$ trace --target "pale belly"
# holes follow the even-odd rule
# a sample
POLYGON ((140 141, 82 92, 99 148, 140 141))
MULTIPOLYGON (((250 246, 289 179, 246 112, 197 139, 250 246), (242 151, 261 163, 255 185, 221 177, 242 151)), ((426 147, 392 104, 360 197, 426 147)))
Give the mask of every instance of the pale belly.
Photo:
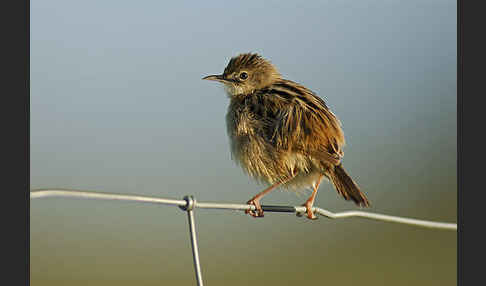
POLYGON ((262 183, 271 185, 279 182, 288 181, 281 187, 294 190, 301 190, 311 188, 321 177, 323 173, 312 159, 301 154, 284 150, 279 150, 264 140, 262 137, 256 136, 251 131, 248 133, 242 133, 228 132, 231 148, 232 158, 236 161, 249 176, 262 183), (293 177, 290 181, 288 179, 293 177))

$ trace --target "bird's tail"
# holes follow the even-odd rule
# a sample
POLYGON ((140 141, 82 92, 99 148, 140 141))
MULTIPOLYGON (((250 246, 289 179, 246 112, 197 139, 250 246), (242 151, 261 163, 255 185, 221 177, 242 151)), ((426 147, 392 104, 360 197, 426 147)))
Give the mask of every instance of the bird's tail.
POLYGON ((364 193, 360 189, 357 185, 346 172, 343 168, 341 164, 340 164, 336 166, 335 165, 334 170, 330 169, 329 172, 329 176, 330 180, 333 184, 338 193, 344 197, 346 201, 347 200, 352 199, 358 206, 369 207, 370 204, 364 193))

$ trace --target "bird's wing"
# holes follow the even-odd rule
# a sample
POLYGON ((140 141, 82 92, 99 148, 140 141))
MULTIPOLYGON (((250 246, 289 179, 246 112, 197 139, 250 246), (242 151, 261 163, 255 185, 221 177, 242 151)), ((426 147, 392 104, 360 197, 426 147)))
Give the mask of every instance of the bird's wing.
POLYGON ((269 122, 272 128, 268 128, 268 135, 271 142, 278 148, 300 152, 325 162, 335 165, 339 165, 343 154, 342 148, 344 147, 345 141, 340 122, 336 116, 330 111, 323 100, 308 89, 296 83, 289 81, 284 81, 272 85, 267 94, 269 99, 277 103, 275 109, 278 110, 274 119, 269 122))

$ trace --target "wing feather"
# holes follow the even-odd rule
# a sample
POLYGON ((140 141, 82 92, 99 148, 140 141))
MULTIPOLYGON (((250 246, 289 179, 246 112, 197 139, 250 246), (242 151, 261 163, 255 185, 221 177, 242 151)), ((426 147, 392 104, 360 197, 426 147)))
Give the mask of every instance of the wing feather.
POLYGON ((271 116, 265 119, 268 125, 265 129, 268 134, 266 135, 275 147, 287 150, 291 150, 315 157, 316 159, 336 165, 340 163, 343 153, 343 149, 345 141, 340 121, 329 109, 323 100, 308 89, 301 85, 287 80, 284 80, 274 84, 262 94, 263 102, 266 106, 265 110, 273 110, 271 116))

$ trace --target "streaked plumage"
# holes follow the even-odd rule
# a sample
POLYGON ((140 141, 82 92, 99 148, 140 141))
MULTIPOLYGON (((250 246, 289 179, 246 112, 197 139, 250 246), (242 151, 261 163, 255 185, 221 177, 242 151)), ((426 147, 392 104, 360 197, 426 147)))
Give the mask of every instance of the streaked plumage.
MULTIPOLYGON (((259 200, 274 187, 280 186, 296 190, 306 188, 314 188, 313 194, 306 203, 308 210, 312 205, 319 183, 323 177, 327 177, 346 200, 351 199, 358 205, 369 206, 369 201, 343 169, 341 163, 345 141, 339 120, 329 109, 321 98, 305 87, 292 81, 284 79, 273 65, 256 54, 242 54, 231 59, 222 75, 209 76, 204 79, 224 82, 230 101, 226 118, 228 135, 230 139, 232 156, 249 175, 262 182, 268 183, 272 186, 248 202, 259 206, 259 200)), ((249 212, 254 216, 263 216, 263 212, 260 208, 257 212, 249 212)), ((308 218, 316 218, 309 209, 308 218)))

